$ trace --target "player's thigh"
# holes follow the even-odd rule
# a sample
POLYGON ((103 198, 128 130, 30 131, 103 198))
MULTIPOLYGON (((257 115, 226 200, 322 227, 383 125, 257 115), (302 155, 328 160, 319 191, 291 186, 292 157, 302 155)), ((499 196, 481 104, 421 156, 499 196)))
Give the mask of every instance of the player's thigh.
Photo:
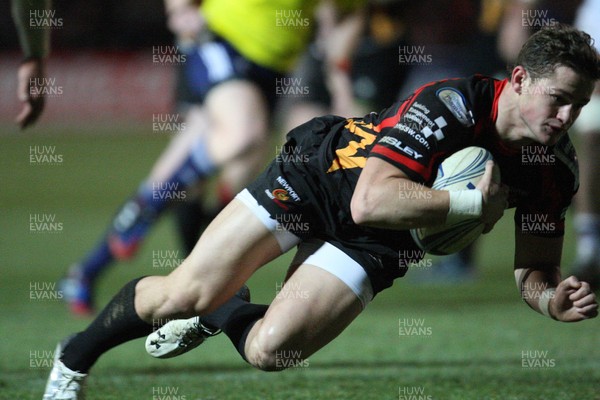
POLYGON ((182 316, 204 314, 212 311, 234 295, 253 273, 263 265, 280 255, 283 251, 279 241, 258 216, 242 201, 236 198, 224 208, 205 230, 191 253, 181 264, 166 277, 151 277, 140 282, 138 291, 142 293, 139 304, 146 304, 145 309, 154 316, 161 315, 178 315, 182 316))
POLYGON ((264 168, 265 162, 268 158, 272 158, 277 156, 274 146, 271 150, 268 146, 254 146, 240 156, 228 162, 221 171, 219 178, 219 182, 226 184, 229 189, 236 192, 247 186, 260 172, 264 168))
POLYGON ((167 146, 153 166, 148 179, 153 182, 165 181, 171 177, 176 169, 190 156, 192 150, 197 142, 203 138, 207 130, 207 116, 203 106, 195 105, 188 112, 183 123, 183 117, 179 117, 182 123, 181 126, 186 128, 175 133, 175 134, 167 146))
POLYGON ((283 286, 269 307, 263 319, 256 324, 252 331, 246 346, 246 354, 250 363, 259 368, 269 370, 282 369, 305 360, 339 335, 361 312, 363 308, 357 296, 346 284, 330 273, 312 265, 305 264, 300 266, 283 286))
POLYGON ((214 162, 220 165, 242 154, 253 146, 263 146, 267 136, 269 119, 269 113, 267 103, 260 88, 254 83, 247 80, 236 79, 221 83, 212 88, 206 98, 205 104, 210 124, 209 151, 214 162))

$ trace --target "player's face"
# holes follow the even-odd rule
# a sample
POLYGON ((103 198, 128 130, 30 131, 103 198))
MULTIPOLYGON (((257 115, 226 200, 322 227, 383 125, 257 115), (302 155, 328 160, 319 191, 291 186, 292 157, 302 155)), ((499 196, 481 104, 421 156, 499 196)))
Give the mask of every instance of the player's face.
POLYGON ((524 137, 545 145, 553 145, 565 134, 575 121, 584 105, 588 103, 594 86, 594 82, 580 75, 568 67, 560 66, 551 74, 543 78, 533 79, 526 73, 522 83, 519 101, 519 115, 525 126, 524 137))

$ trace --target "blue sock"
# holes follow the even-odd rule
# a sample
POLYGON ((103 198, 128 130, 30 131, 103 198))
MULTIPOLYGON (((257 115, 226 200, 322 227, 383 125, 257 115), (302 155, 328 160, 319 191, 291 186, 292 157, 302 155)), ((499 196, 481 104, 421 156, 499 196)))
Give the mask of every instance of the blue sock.
POLYGON ((80 271, 83 279, 84 279, 91 283, 95 280, 96 276, 107 266, 114 260, 114 258, 109 248, 106 238, 104 237, 102 241, 91 251, 87 255, 80 264, 80 271))

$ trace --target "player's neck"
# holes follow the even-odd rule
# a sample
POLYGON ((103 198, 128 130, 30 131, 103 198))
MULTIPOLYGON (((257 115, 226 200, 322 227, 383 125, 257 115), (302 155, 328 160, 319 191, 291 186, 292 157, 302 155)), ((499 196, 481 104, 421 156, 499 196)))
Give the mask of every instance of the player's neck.
POLYGON ((518 104, 518 94, 513 90, 510 81, 504 86, 498 101, 498 111, 495 126, 498 135, 503 142, 509 147, 517 149, 535 142, 527 136, 528 129, 520 116, 518 104))

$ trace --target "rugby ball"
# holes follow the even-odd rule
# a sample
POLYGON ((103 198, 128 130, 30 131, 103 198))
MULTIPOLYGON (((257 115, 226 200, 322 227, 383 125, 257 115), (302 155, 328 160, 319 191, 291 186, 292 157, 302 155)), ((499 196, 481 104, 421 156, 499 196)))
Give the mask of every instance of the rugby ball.
MULTIPOLYGON (((482 148, 472 146, 461 150, 453 154, 442 162, 438 169, 436 178, 431 189, 452 191, 465 190, 474 190, 485 172, 486 161, 494 159, 490 152, 482 148)), ((484 224, 478 220, 474 219, 452 224, 446 224, 439 226, 414 229, 410 230, 411 235, 421 250, 434 255, 447 255, 460 251, 478 238, 484 230, 484 224)), ((500 182, 499 168, 494 168, 494 174, 493 178, 496 182, 500 182)))

